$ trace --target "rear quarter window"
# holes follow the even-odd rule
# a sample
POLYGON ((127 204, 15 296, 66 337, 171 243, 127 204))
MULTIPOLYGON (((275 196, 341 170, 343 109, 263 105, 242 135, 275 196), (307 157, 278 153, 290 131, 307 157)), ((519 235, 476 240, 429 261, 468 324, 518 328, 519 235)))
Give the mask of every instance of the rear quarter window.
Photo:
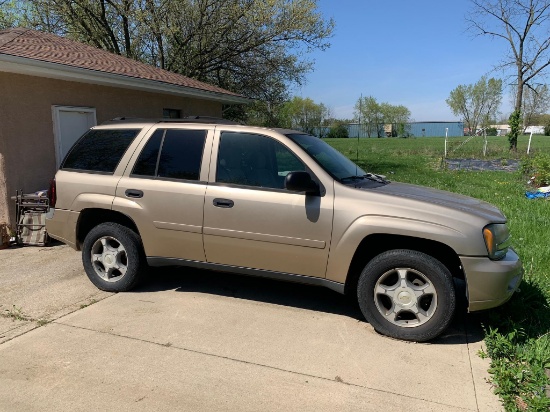
POLYGON ((89 131, 80 138, 71 149, 61 165, 61 169, 68 170, 78 170, 102 173, 113 173, 125 152, 141 129, 95 129, 89 131))

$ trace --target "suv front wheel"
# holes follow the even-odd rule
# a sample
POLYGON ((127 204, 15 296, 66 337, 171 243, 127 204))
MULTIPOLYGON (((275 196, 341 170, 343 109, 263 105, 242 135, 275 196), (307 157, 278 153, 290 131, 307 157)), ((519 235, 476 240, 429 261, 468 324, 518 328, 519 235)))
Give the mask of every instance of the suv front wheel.
POLYGON ((137 285, 146 265, 139 236, 131 230, 126 227, 116 223, 109 222, 100 224, 92 229, 85 238, 82 249, 82 260, 87 275, 92 283, 101 290, 112 292, 121 292, 130 290, 137 285))
POLYGON ((387 251, 377 256, 368 263, 360 276, 357 289, 359 305, 364 316, 377 332, 398 339, 417 341, 425 341, 435 338, 446 328, 452 319, 455 310, 456 300, 452 275, 446 267, 436 259, 426 254, 416 251, 403 249, 387 251))

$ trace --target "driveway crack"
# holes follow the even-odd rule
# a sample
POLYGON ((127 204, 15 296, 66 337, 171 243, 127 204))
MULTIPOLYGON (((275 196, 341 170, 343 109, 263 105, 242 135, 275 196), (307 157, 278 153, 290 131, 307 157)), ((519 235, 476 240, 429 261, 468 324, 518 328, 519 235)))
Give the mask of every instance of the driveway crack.
MULTIPOLYGON (((106 331, 102 331, 90 328, 68 324, 58 321, 53 321, 52 323, 76 329, 82 330, 114 336, 121 338, 154 345, 168 349, 175 349, 201 355, 240 363, 248 365, 266 368, 299 376, 322 380, 369 390, 377 392, 401 397, 409 399, 419 400, 433 404, 460 409, 466 411, 473 411, 471 409, 449 404, 402 394, 362 385, 346 382, 338 376, 334 379, 327 378, 322 376, 313 375, 268 365, 244 360, 202 351, 178 346, 171 343, 161 343, 139 338, 106 331)), ((477 397, 476 404, 477 406, 477 397)))

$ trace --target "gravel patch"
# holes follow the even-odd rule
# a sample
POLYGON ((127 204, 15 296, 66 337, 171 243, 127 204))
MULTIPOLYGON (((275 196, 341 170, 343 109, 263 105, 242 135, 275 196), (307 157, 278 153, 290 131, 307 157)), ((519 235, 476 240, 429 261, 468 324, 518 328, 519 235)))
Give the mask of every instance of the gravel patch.
POLYGON ((494 171, 502 171, 513 172, 518 170, 520 166, 520 162, 517 160, 501 159, 491 160, 469 159, 445 159, 446 167, 450 170, 464 170, 481 171, 485 170, 494 171))

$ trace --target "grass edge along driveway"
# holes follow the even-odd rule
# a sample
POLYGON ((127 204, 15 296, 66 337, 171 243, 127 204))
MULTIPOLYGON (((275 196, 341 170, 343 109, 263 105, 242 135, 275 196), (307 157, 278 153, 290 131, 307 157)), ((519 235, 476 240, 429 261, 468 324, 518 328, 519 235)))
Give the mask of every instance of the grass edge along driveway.
MULTIPOLYGON (((443 166, 444 138, 369 138, 351 139, 327 139, 327 142, 353 160, 366 171, 385 175, 391 180, 423 185, 479 198, 498 206, 507 217, 513 240, 514 247, 524 262, 525 274, 521 289, 506 305, 488 312, 484 323, 486 351, 479 355, 491 357, 491 372, 496 392, 501 398, 507 411, 549 411, 550 401, 545 392, 550 380, 545 372, 550 368, 550 254, 547 247, 550 242, 550 202, 543 199, 530 200, 524 197, 525 190, 534 190, 526 185, 528 178, 520 172, 448 170, 443 166)), ((453 138, 448 141, 449 157, 458 158, 497 159, 504 165, 511 159, 518 159, 522 162, 538 153, 550 154, 550 136, 533 136, 530 156, 526 154, 529 136, 520 136, 518 140, 518 153, 509 152, 507 137, 488 137, 487 154, 483 157, 483 137, 477 137, 462 145, 467 138, 453 138)))

